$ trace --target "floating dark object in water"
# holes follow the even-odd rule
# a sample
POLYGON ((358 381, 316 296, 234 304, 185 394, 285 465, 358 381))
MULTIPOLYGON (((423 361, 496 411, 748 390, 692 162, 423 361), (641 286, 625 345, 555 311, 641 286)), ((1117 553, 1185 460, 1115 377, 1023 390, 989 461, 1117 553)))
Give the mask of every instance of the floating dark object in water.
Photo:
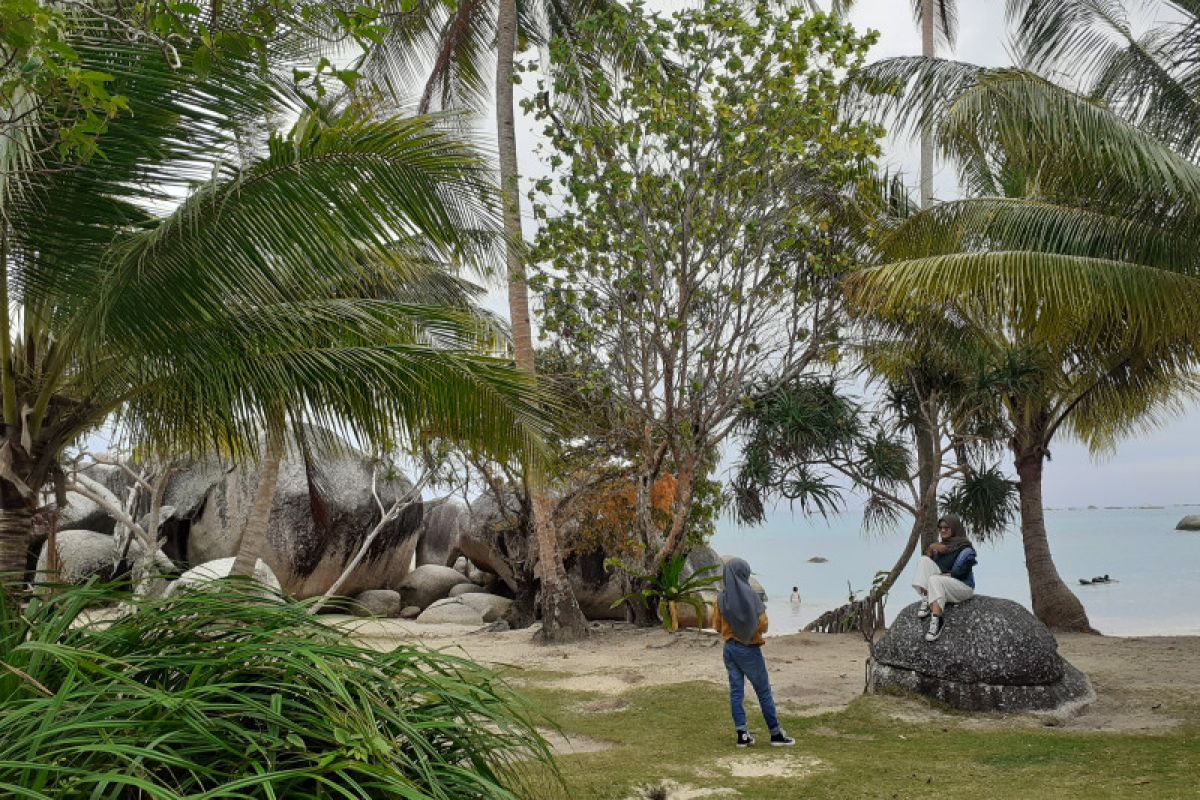
POLYGON ((1080 585, 1088 585, 1103 584, 1115 582, 1107 573, 1106 575, 1093 577, 1092 579, 1079 579, 1080 585))
POLYGON ((1083 585, 1091 585, 1092 581, 1091 581, 1087 579, 1079 579, 1080 584, 1083 585))

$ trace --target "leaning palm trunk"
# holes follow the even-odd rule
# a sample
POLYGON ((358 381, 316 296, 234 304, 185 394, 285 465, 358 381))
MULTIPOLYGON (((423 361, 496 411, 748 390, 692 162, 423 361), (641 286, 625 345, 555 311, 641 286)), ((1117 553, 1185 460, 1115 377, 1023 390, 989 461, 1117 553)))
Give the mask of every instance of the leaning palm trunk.
POLYGON ((268 435, 267 450, 259 469, 259 482, 256 488, 252 507, 245 523, 238 552, 230 576, 253 578, 256 562, 264 557, 268 547, 268 530, 270 515, 278 484, 278 478, 283 452, 282 440, 279 436, 268 435))
POLYGON ((1023 448, 1017 455, 1015 464, 1019 482, 1022 537, 1034 615, 1053 630, 1094 633, 1082 604, 1061 579, 1051 556, 1045 525, 1042 492, 1042 480, 1044 456, 1040 448, 1023 448))
MULTIPOLYGON (((526 273, 521 248, 522 239, 512 80, 517 30, 517 0, 501 0, 498 4, 496 92, 498 142, 501 189, 506 247, 509 303, 515 360, 518 369, 531 373, 535 370, 526 273)), ((550 641, 574 641, 587 633, 586 621, 570 587, 546 497, 526 476, 525 487, 530 497, 532 530, 537 542, 544 638, 550 641)))

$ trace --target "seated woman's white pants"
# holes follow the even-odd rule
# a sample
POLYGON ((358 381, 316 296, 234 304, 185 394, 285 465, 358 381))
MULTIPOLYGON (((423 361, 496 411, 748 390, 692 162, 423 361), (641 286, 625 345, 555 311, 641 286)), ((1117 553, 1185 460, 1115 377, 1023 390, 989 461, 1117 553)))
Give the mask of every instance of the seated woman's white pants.
POLYGON ((941 570, 937 563, 927 556, 922 556, 918 563, 916 577, 912 585, 920 593, 924 590, 930 604, 937 603, 943 610, 947 604, 960 603, 974 596, 974 589, 961 581, 948 575, 942 575, 941 570))

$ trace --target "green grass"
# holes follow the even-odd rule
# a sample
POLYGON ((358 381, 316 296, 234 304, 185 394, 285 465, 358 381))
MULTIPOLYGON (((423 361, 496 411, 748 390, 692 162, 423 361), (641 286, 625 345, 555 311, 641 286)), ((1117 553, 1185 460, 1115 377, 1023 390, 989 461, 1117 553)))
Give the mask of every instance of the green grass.
MULTIPOLYGON (((809 798, 897 798, 960 797, 975 800, 1099 798, 1195 798, 1200 780, 1200 717, 1189 707, 1186 727, 1159 735, 1080 732, 997 718, 980 726, 978 716, 944 712, 915 700, 892 697, 860 697, 843 712, 807 718, 783 716, 784 727, 799 741, 795 748, 779 749, 759 744, 743 751, 733 747, 726 691, 714 684, 696 683, 638 689, 621 695, 625 710, 595 714, 579 710, 580 704, 606 696, 538 688, 538 681, 526 680, 521 689, 568 734, 614 743, 602 752, 565 756, 559 759, 572 799, 618 800, 639 796, 636 790, 670 781, 693 787, 736 789, 740 797, 758 800, 809 798), (774 777, 735 777, 731 765, 757 765, 777 773, 774 777), (929 719, 918 723, 894 719, 895 711, 929 719)), ((764 732, 755 702, 747 701, 752 730, 764 732)))

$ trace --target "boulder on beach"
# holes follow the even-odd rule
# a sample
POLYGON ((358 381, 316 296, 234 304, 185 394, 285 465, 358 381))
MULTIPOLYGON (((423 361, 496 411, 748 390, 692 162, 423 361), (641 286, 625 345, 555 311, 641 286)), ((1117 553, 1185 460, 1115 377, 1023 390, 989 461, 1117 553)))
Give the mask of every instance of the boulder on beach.
POLYGON ((451 566, 457 556, 459 536, 470 520, 470 511, 462 501, 451 498, 446 500, 428 504, 418 534, 418 540, 416 548, 416 566, 429 564, 440 566, 451 566))
MULTIPOLYGON (((210 561, 189 569, 167 587, 166 594, 168 596, 180 591, 205 588, 213 582, 230 576, 236 557, 229 557, 210 561)), ((256 559, 253 580, 267 588, 272 595, 282 595, 282 588, 280 582, 271 569, 262 559, 256 559)))
MULTIPOLYGON (((386 508, 413 488, 403 476, 382 477, 375 460, 321 429, 309 427, 310 459, 290 445, 283 457, 267 529, 268 548, 264 557, 289 594, 300 599, 323 594, 339 577, 381 517, 371 490, 373 483, 386 508)), ((250 463, 232 467, 212 459, 195 462, 179 470, 168 487, 165 502, 176 507, 176 520, 187 520, 187 559, 192 563, 236 555, 258 485, 258 468, 250 463)), ((416 532, 422 520, 422 503, 410 503, 403 513, 383 530, 339 591, 349 597, 370 589, 395 589, 408 571, 416 546, 416 532)))
POLYGON ((461 595, 475 593, 487 593, 487 589, 475 583, 467 582, 453 586, 448 593, 446 597, 457 597, 461 595))
POLYGON ((829 559, 821 556, 814 556, 807 560, 807 563, 818 564, 828 563, 829 559))
POLYGON ((416 606, 424 610, 436 601, 446 598, 451 589, 465 582, 463 575, 454 568, 427 564, 418 567, 402 579, 398 585, 405 606, 416 606))
POLYGON ((1187 515, 1182 518, 1176 526, 1176 530, 1185 531, 1200 531, 1200 515, 1187 515))
POLYGON ((410 620, 414 620, 421 614, 421 608, 414 606, 406 606, 401 611, 399 615, 401 619, 410 620))
POLYGON ((606 554, 598 550, 587 553, 572 553, 565 560, 566 571, 577 601, 585 617, 589 620, 626 620, 627 612, 624 604, 613 607, 614 603, 627 593, 625 578, 618 570, 607 570, 604 565, 606 554))
POLYGON ((447 598, 434 603, 427 608, 416 618, 416 622, 429 624, 440 623, 449 623, 465 625, 482 626, 484 622, 482 614, 474 608, 469 605, 461 598, 447 598))
POLYGON ((402 609, 400 593, 394 590, 384 589, 363 591, 354 597, 354 605, 350 610, 357 616, 365 616, 389 618, 399 617, 402 609))
MULTIPOLYGON (((103 582, 119 578, 126 574, 132 563, 142 556, 143 548, 136 538, 130 542, 128 552, 123 560, 117 551, 115 538, 109 534, 88 530, 64 530, 56 533, 55 538, 61 569, 56 575, 48 573, 48 542, 43 542, 36 566, 35 584, 81 584, 94 577, 103 582)), ((175 572, 175 565, 159 550, 155 555, 156 566, 162 575, 175 572)))
POLYGON ((477 593, 469 593, 456 598, 480 614, 484 623, 490 623, 499 620, 508 610, 512 603, 510 599, 491 594, 477 593))
POLYGON ((1055 638, 1029 611, 1013 601, 978 595, 964 603, 950 605, 944 614, 944 631, 934 643, 924 640, 928 622, 917 617, 917 602, 901 611, 884 637, 875 646, 868 677, 868 689, 873 692, 901 689, 916 692, 960 709, 972 711, 1073 713, 1096 699, 1088 679, 1059 655, 1055 638))

